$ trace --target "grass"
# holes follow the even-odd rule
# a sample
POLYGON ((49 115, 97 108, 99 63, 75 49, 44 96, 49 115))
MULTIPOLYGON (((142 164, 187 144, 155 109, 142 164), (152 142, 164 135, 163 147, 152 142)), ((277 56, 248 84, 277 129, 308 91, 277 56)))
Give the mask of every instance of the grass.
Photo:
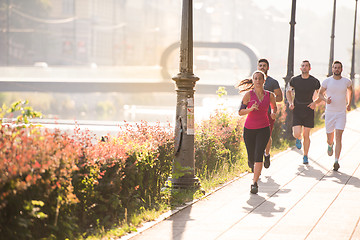
POLYGON ((93 233, 89 236, 85 237, 85 236, 78 238, 80 240, 85 239, 89 240, 108 239, 112 239, 115 237, 120 237, 132 232, 136 232, 137 230, 136 228, 141 226, 145 222, 153 221, 157 219, 164 213, 170 210, 170 206, 166 204, 161 204, 156 207, 151 209, 140 208, 135 214, 133 214, 127 219, 112 228, 108 230, 100 228, 95 229, 93 233))

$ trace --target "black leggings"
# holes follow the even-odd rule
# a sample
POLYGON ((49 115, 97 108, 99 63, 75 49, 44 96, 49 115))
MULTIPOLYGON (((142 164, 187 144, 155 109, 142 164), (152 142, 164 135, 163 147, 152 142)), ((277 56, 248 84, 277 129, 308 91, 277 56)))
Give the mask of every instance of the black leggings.
POLYGON ((248 163, 250 168, 254 167, 254 163, 257 162, 262 162, 265 149, 269 140, 270 136, 270 130, 269 126, 264 128, 258 129, 250 129, 244 128, 244 133, 243 135, 248 155, 248 163))

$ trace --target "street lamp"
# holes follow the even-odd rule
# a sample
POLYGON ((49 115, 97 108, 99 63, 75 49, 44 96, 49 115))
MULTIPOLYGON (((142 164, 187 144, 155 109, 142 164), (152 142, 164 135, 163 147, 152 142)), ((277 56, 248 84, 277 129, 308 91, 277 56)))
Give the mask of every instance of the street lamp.
MULTIPOLYGON (((289 47, 288 54, 287 74, 285 78, 284 77, 285 83, 285 93, 288 88, 288 86, 291 78, 294 74, 294 45, 295 27, 296 21, 295 23, 296 5, 296 0, 292 0, 292 5, 290 27, 289 47)), ((285 134, 287 139, 293 139, 291 125, 292 127, 292 115, 290 111, 289 106, 290 105, 286 104, 286 117, 285 134)), ((285 99, 287 102, 286 98, 285 99)))
MULTIPOLYGON (((351 70, 350 77, 352 81, 353 89, 355 85, 355 50, 355 45, 356 29, 357 11, 357 1, 359 0, 355 0, 355 10, 354 25, 354 29, 353 34, 352 53, 351 70)), ((352 105, 355 109, 355 94, 353 94, 352 99, 352 105)))
POLYGON ((196 187, 200 187, 200 182, 195 176, 195 170, 194 127, 194 87, 199 78, 193 74, 193 35, 192 12, 192 0, 183 0, 182 11, 181 39, 180 46, 180 64, 179 68, 180 72, 172 78, 176 83, 177 100, 176 111, 175 142, 175 156, 172 168, 172 176, 168 180, 168 184, 172 188, 188 189, 196 187))
POLYGON ((335 30, 335 26, 336 8, 336 0, 334 0, 333 12, 332 25, 331 39, 330 48, 330 53, 328 69, 328 77, 332 75, 332 66, 334 59, 334 46, 335 30))

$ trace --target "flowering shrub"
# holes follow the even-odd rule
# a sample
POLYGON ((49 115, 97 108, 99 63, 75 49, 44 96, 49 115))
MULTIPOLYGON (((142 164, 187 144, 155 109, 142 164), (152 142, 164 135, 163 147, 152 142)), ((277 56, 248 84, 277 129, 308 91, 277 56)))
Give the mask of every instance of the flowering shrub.
MULTIPOLYGON (((55 231, 62 225, 67 222, 66 216, 61 215, 61 212, 66 212, 72 204, 76 203, 77 199, 73 192, 73 187, 71 181, 72 172, 77 169, 75 162, 78 158, 77 150, 78 146, 71 138, 56 131, 51 132, 32 125, 20 125, 21 121, 27 122, 27 119, 39 115, 28 107, 26 111, 22 111, 24 103, 18 103, 8 110, 4 105, 1 112, 2 118, 7 113, 11 113, 16 110, 21 110, 22 112, 14 123, 4 123, 1 117, 0 134, 0 226, 0 235, 7 239, 18 239, 39 238, 45 235, 49 235, 49 227, 53 227, 55 231), (42 232, 37 230, 42 228, 42 232)), ((71 236, 71 229, 67 227, 66 235, 71 236)))
POLYGON ((197 176, 204 176, 211 175, 220 168, 224 166, 230 167, 237 161, 241 159, 242 150, 239 143, 242 141, 243 123, 235 113, 229 113, 223 110, 217 110, 214 114, 210 116, 209 120, 205 120, 196 126, 195 145, 195 168, 197 176))
MULTIPOLYGON (((41 116, 40 114, 25 106, 28 102, 17 102, 9 108, 3 106, 0 111, 0 235, 5 239, 34 239, 49 238, 58 239, 73 238, 90 229, 102 227, 109 227, 115 223, 127 221, 129 215, 141 208, 153 207, 163 199, 160 191, 171 172, 171 163, 174 157, 174 139, 172 126, 163 127, 159 124, 151 125, 145 122, 141 122, 135 125, 126 124, 120 128, 117 136, 108 136, 98 139, 89 131, 81 132, 76 128, 73 135, 26 124, 30 118, 41 116), (16 117, 15 121, 5 123, 4 118, 16 117)), ((196 124, 195 145, 195 173, 201 180, 211 178, 220 170, 230 170, 237 164, 246 165, 246 155, 242 138, 244 117, 239 117, 237 113, 230 113, 223 109, 215 112, 209 119, 196 124)), ((284 104, 278 104, 278 112, 273 132, 273 145, 284 142, 283 135, 286 112, 284 104)), ((324 109, 324 104, 316 109, 316 118, 320 118, 324 109)))
POLYGON ((80 201, 78 213, 82 220, 81 224, 84 229, 91 227, 97 222, 104 226, 110 226, 117 219, 120 221, 127 218, 127 213, 133 212, 141 206, 148 207, 158 202, 161 198, 160 190, 170 173, 173 150, 173 133, 168 129, 157 124, 152 126, 145 122, 142 122, 134 126, 127 124, 120 129, 118 136, 114 137, 108 136, 104 139, 105 141, 94 144, 89 143, 84 150, 84 155, 81 166, 74 184, 75 185, 76 193, 80 201))
POLYGON ((277 103, 277 111, 273 129, 272 134, 272 145, 275 146, 279 146, 282 144, 284 132, 285 132, 284 125, 286 117, 286 107, 284 103, 277 103))
POLYGON ((149 206, 156 203, 161 199, 160 190, 170 172, 173 149, 173 138, 172 131, 158 124, 153 126, 143 122, 134 126, 126 125, 120 129, 119 135, 115 137, 108 136, 104 142, 99 141, 89 132, 80 132, 77 128, 73 136, 37 126, 16 125, 12 123, 2 124, 0 130, 0 145, 2 150, 0 156, 0 235, 8 239, 24 239, 31 238, 38 239, 44 237, 54 236, 61 239, 68 237, 72 238, 74 234, 96 226, 109 226, 126 218, 126 212, 133 212, 141 206, 149 206))
POLYGON ((354 91, 353 95, 354 94, 355 105, 356 103, 357 105, 360 101, 360 88, 356 88, 354 91))

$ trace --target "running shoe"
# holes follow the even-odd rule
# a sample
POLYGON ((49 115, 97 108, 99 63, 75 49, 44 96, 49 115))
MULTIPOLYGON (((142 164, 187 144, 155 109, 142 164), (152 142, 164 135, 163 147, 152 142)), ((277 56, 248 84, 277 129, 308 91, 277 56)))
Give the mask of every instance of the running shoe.
POLYGON ((308 164, 308 157, 305 155, 304 154, 303 160, 303 164, 308 164))
POLYGON ((333 154, 333 148, 334 144, 330 145, 328 145, 328 147, 327 152, 329 156, 332 156, 333 154))
POLYGON ((298 149, 301 149, 302 145, 301 140, 300 139, 296 139, 296 144, 295 144, 298 149))
POLYGON ((333 166, 334 170, 334 171, 338 171, 338 170, 340 167, 339 163, 337 162, 335 162, 333 166))
POLYGON ((258 192, 258 186, 256 181, 255 183, 251 185, 251 190, 249 191, 253 194, 257 194, 258 192))
POLYGON ((267 157, 264 153, 264 166, 265 168, 269 168, 270 166, 270 153, 267 157))

